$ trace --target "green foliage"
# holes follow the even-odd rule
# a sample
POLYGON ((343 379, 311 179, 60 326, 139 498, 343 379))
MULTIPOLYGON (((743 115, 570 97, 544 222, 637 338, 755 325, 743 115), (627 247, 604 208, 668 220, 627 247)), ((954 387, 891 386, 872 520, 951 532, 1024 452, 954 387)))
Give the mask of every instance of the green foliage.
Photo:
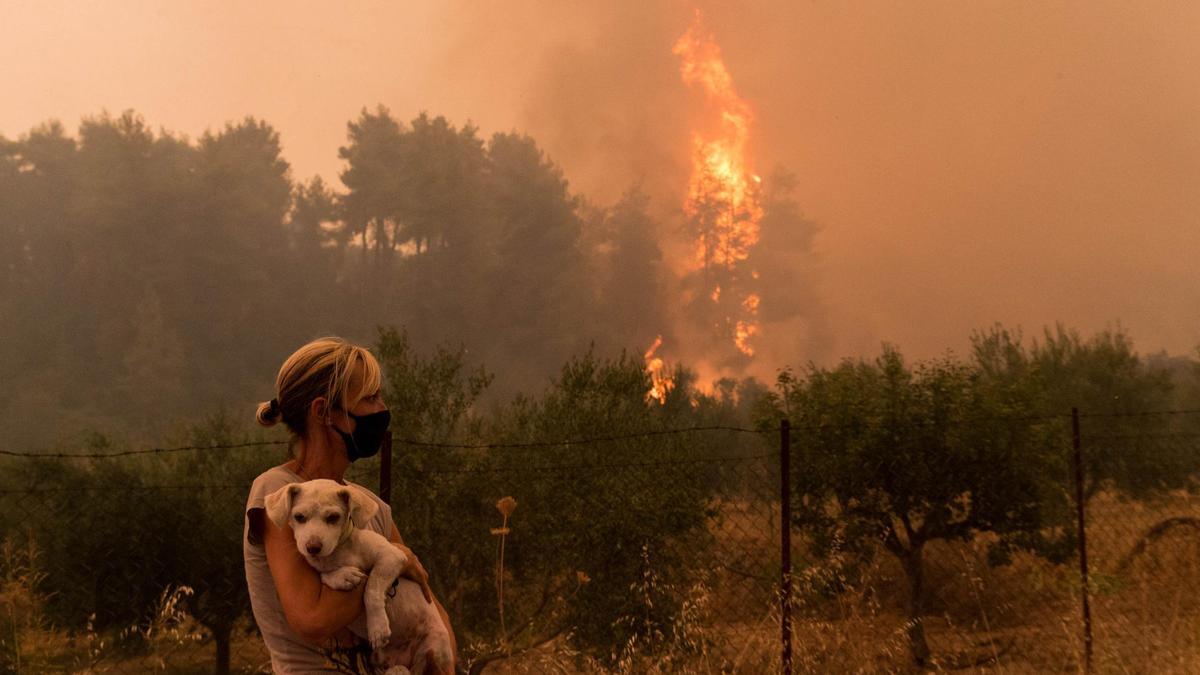
MULTIPOLYGON (((279 459, 279 446, 268 445, 263 448, 215 449, 172 454, 89 460, 23 460, 4 475, 3 489, 28 493, 21 501, 29 510, 6 513, 0 524, 0 537, 23 538, 31 532, 44 560, 44 574, 37 587, 45 599, 45 615, 56 625, 73 631, 96 630, 134 650, 140 646, 135 628, 155 619, 168 589, 190 588, 181 598, 186 611, 208 630, 216 642, 218 671, 228 667, 228 649, 234 625, 249 609, 241 557, 241 542, 245 489, 256 475, 279 459)), ((223 414, 217 414, 192 428, 175 440, 203 447, 261 440, 261 436, 245 434, 223 414)), ((95 452, 108 453, 122 449, 100 436, 90 444, 95 452)))
POLYGON ((775 392, 762 399, 759 415, 765 425, 787 416, 794 424, 793 484, 798 499, 792 517, 819 558, 848 551, 867 556, 879 545, 900 559, 910 583, 909 634, 915 659, 922 663, 928 655, 920 622, 924 598, 922 547, 932 540, 967 540, 984 532, 993 535, 989 559, 994 563, 1005 563, 1014 549, 1033 550, 1053 560, 1063 560, 1074 551, 1073 511, 1070 502, 1070 410, 1076 406, 1093 415, 1084 418, 1086 493, 1089 497, 1105 486, 1134 497, 1190 485, 1197 461, 1196 451, 1181 444, 1152 452, 1135 446, 1151 437, 1152 425, 1163 425, 1143 413, 1168 409, 1171 389, 1167 373, 1140 360, 1124 333, 1105 331, 1086 340, 1060 327, 1027 348, 1019 336, 999 327, 975 336, 971 362, 949 357, 908 366, 895 348, 889 347, 874 361, 847 361, 832 369, 810 367, 803 375, 782 372, 775 392))
MULTIPOLYGON (((339 191, 318 179, 294 182, 277 132, 264 121, 247 118, 191 139, 154 128, 133 112, 86 118, 73 138, 59 122, 41 124, 15 140, 0 138, 0 313, 6 320, 0 347, 0 430, 13 450, 77 446, 79 429, 96 429, 90 448, 109 450, 174 441, 206 445, 256 437, 219 415, 178 434, 179 422, 225 405, 241 411, 266 398, 279 358, 318 333, 370 338, 374 326, 402 320, 408 328, 377 333, 397 435, 428 440, 519 443, 735 422, 761 397, 763 424, 785 415, 795 422, 797 518, 817 552, 869 550, 876 542, 904 557, 929 540, 997 534, 996 562, 1018 547, 1060 557, 1072 544, 1067 496, 1069 409, 1081 410, 1089 497, 1109 488, 1133 499, 1194 485, 1195 447, 1154 437, 1194 431, 1186 420, 1137 413, 1199 404, 1200 372, 1194 359, 1141 358, 1120 329, 1085 337, 1059 326, 1030 343, 1001 327, 976 334, 969 363, 945 359, 910 366, 892 349, 876 360, 782 375, 770 396, 754 381, 719 381, 712 397, 697 394, 692 373, 678 369, 666 405, 646 403, 647 378, 637 355, 605 360, 594 355, 649 344, 670 312, 664 298, 693 296, 694 306, 674 308, 703 333, 738 310, 736 293, 711 303, 711 288, 814 288, 791 253, 810 250, 815 227, 802 216, 786 173, 773 176, 762 186, 763 234, 755 269, 711 267, 680 282, 663 272, 656 235, 667 229, 636 189, 610 208, 586 205, 534 139, 514 132, 482 138, 475 127, 424 114, 402 124, 382 107, 349 122, 339 191), (564 362, 546 391, 498 403, 518 391, 537 392, 564 362)), ((730 450, 730 444, 690 437, 658 437, 618 443, 478 449, 399 446, 394 467, 398 519, 472 639, 495 638, 491 580, 454 576, 457 569, 485 569, 494 556, 495 499, 510 494, 520 501, 509 544, 513 612, 535 617, 521 637, 569 624, 580 647, 597 653, 666 625, 681 608, 655 598, 652 618, 628 591, 646 571, 638 562, 644 549, 665 587, 688 588, 682 551, 704 547, 707 495, 739 480, 707 467, 670 492, 628 466, 730 450)), ((39 505, 0 514, 2 535, 44 531, 46 616, 78 629, 81 607, 94 612, 100 630, 128 626, 152 611, 169 585, 191 585, 187 608, 218 635, 245 609, 238 550, 243 486, 281 453, 240 454, 216 450, 175 457, 27 463, 0 477, 6 490, 39 489, 39 505), (195 484, 232 486, 201 494, 162 486, 195 484)), ((816 298, 798 291, 762 298, 762 321, 802 320, 816 298)), ((691 232, 711 234, 724 203, 700 202, 691 232)), ((693 352, 729 352, 728 336, 718 336, 693 352)))
POLYGON ((450 339, 464 342, 478 361, 506 364, 511 375, 500 384, 506 394, 536 383, 549 372, 548 364, 558 363, 586 344, 561 326, 581 322, 595 302, 584 267, 578 202, 570 193, 560 170, 545 156, 532 138, 516 134, 496 134, 485 145, 472 125, 456 128, 443 118, 420 115, 405 126, 382 107, 373 112, 365 111, 349 125, 348 144, 339 151, 348 164, 340 176, 349 191, 341 197, 342 231, 338 241, 353 242, 361 250, 343 276, 358 317, 402 316, 417 344, 429 345, 450 339))
POLYGON ((1104 330, 1085 340, 1078 332, 1059 325, 1054 330, 1046 329, 1042 340, 1026 345, 1021 335, 998 326, 975 334, 972 340, 974 360, 988 377, 1020 390, 1023 399, 1041 414, 1064 415, 1077 407, 1084 415, 1142 412, 1169 408, 1170 381, 1164 369, 1151 367, 1137 355, 1128 336, 1120 330, 1104 330))
POLYGON ((475 401, 494 378, 480 367, 472 371, 467 370, 465 350, 452 351, 441 346, 427 359, 415 354, 406 331, 380 327, 375 350, 386 378, 385 398, 392 412, 392 432, 404 437, 438 441, 447 439, 460 428, 475 401))
POLYGON ((781 394, 766 400, 773 420, 787 412, 794 424, 795 470, 793 482, 801 501, 792 518, 812 536, 814 546, 826 553, 837 543, 860 548, 879 542, 899 556, 932 540, 965 539, 982 530, 1004 535, 1036 531, 1043 525, 1041 505, 1049 488, 1044 484, 1049 470, 1056 465, 1052 450, 1038 444, 1035 426, 1000 416, 1012 413, 1021 403, 983 385, 972 367, 947 358, 908 366, 896 349, 888 347, 875 361, 848 361, 833 369, 812 368, 800 379, 788 373, 780 379, 781 394))
POLYGON ((597 256, 596 273, 600 281, 598 290, 600 308, 603 324, 614 333, 614 344, 647 347, 656 336, 664 333, 663 317, 668 315, 667 299, 668 283, 659 241, 663 234, 661 225, 649 215, 650 199, 639 189, 635 188, 625 193, 619 202, 609 209, 593 208, 590 214, 591 221, 587 229, 594 240, 591 244, 594 250, 604 252, 597 256))
MULTIPOLYGON (((242 531, 245 489, 259 473, 278 462, 281 454, 279 446, 267 445, 257 448, 190 452, 178 460, 172 460, 157 473, 162 484, 189 484, 199 475, 210 488, 201 490, 180 489, 163 491, 159 498, 161 516, 154 525, 160 533, 167 532, 163 548, 156 552, 172 575, 176 585, 193 589, 184 602, 188 613, 211 632, 217 644, 218 670, 228 667, 230 634, 239 618, 248 615, 249 603, 242 566, 242 531)), ((193 426, 187 434, 189 444, 199 446, 223 446, 266 440, 260 430, 249 434, 225 413, 218 413, 193 426)))
POLYGON ((1184 432, 1192 421, 1145 414, 1170 409, 1175 405, 1171 372, 1138 356, 1129 337, 1119 330, 1104 330, 1085 340, 1078 332, 1060 326, 1045 332, 1042 340, 1026 345, 1019 335, 998 327, 974 335, 973 355, 983 377, 992 387, 1005 391, 1012 399, 1022 401, 1037 414, 1057 417, 1051 438, 1069 439, 1071 432, 1067 418, 1073 408, 1080 412, 1086 474, 1085 494, 1089 499, 1107 486, 1127 495, 1142 497, 1158 492, 1190 486, 1200 454, 1188 444, 1155 442, 1155 438, 1170 433, 1184 432))
POLYGON ((149 128, 138 115, 127 113, 84 120, 77 139, 67 137, 61 125, 46 125, 0 147, 0 195, 0 229, 9 286, 0 285, 0 304, 7 318, 5 339, 0 341, 0 360, 8 386, 0 396, 8 413, 0 423, 12 442, 45 446, 85 428, 113 429, 121 421, 126 435, 143 442, 157 441, 178 418, 229 400, 230 392, 270 378, 269 364, 296 341, 294 312, 283 303, 290 280, 300 274, 282 242, 284 218, 290 207, 291 186, 287 163, 281 159, 278 135, 264 122, 249 119, 206 134, 197 143, 149 128), (33 428, 61 429, 64 437, 38 437, 33 428))
MULTIPOLYGON (((490 402, 542 388, 562 362, 593 345, 607 353, 644 350, 661 333, 674 346, 672 299, 681 296, 672 272, 664 268, 658 240, 673 228, 653 216, 650 200, 634 188, 612 207, 587 205, 534 139, 516 132, 483 137, 474 126, 423 113, 404 124, 381 106, 348 122, 340 187, 318 179, 296 180, 281 152, 281 136, 266 122, 252 118, 228 123, 193 139, 155 128, 133 111, 84 119, 73 137, 60 123, 43 124, 16 139, 0 139, 0 311, 7 320, 0 346, 1 432, 18 446, 44 448, 89 428, 150 444, 201 409, 242 408, 266 397, 280 357, 317 335, 335 334, 359 341, 371 339, 378 324, 403 324, 418 351, 446 342, 463 345, 472 365, 488 364, 502 374, 487 389, 490 402)), ((810 244, 811 233, 781 182, 770 190, 768 217, 795 237, 771 243, 772 253, 810 244)), ((795 310, 763 300, 763 313, 781 321, 795 310)), ((772 266, 789 266, 778 256, 772 266)))
POLYGON ((397 211, 397 182, 395 174, 403 159, 400 125, 392 117, 381 105, 375 114, 363 110, 358 120, 348 123, 349 145, 339 150, 339 156, 349 164, 340 177, 349 190, 342 202, 343 214, 348 232, 360 237, 364 257, 368 249, 368 236, 374 236, 374 247, 381 253, 386 249, 390 251, 395 242, 395 224, 386 222, 394 219, 397 211))
POLYGON ((908 366, 897 349, 887 346, 875 361, 847 361, 832 370, 812 367, 800 378, 786 372, 779 380, 779 393, 764 401, 765 419, 775 421, 785 414, 794 422, 792 483, 796 496, 791 517, 819 558, 846 551, 868 556, 879 544, 899 560, 909 581, 908 632, 914 662, 924 664, 930 655, 922 623, 925 598, 923 548, 930 541, 966 540, 983 531, 998 536, 998 551, 1042 537, 1048 524, 1044 505, 1062 487, 1052 480, 1056 449, 1040 443, 1035 425, 997 415, 1017 411, 1022 401, 982 382, 973 366, 946 358, 908 366))
MULTIPOLYGON (((695 392, 678 387, 663 406, 645 401, 650 382, 640 361, 626 355, 606 360, 590 354, 570 360, 542 396, 518 396, 511 404, 474 424, 460 424, 461 437, 515 446, 483 449, 402 447, 395 465, 395 515, 401 531, 433 574, 435 587, 458 621, 464 644, 493 642, 528 643, 568 630, 578 647, 608 659, 612 644, 623 644, 642 628, 670 625, 681 607, 679 598, 658 598, 651 608, 635 590, 646 571, 643 549, 663 582, 684 584, 695 569, 687 556, 706 545, 709 484, 701 473, 694 482, 663 489, 639 463, 677 461, 716 449, 700 437, 655 436, 609 443, 567 444, 569 440, 605 435, 619 435, 688 426, 715 414, 712 403, 688 402, 695 392), (506 548, 506 614, 512 634, 500 637, 495 580, 459 571, 488 569, 496 564, 497 540, 489 531, 504 522, 494 503, 504 496, 514 497, 519 505, 509 521, 506 548), (519 447, 524 442, 560 438, 562 446, 519 447)), ((471 400, 469 384, 452 365, 435 370, 417 364, 417 373, 440 374, 440 382, 425 382, 430 391, 456 391, 442 400, 471 400)))
MULTIPOLYGON (((510 539, 511 564, 517 584, 531 592, 571 579, 576 569, 591 577, 563 618, 574 628, 574 637, 581 646, 601 647, 625 643, 635 629, 666 624, 679 609, 677 597, 648 608, 633 591, 643 574, 642 549, 648 550, 660 577, 675 581, 684 567, 686 548, 678 539, 688 535, 693 546, 704 546, 705 491, 701 483, 658 490, 640 481, 638 469, 609 469, 605 466, 683 458, 690 448, 677 438, 658 437, 611 445, 573 447, 537 452, 504 449, 504 466, 555 463, 546 455, 562 457, 556 461, 586 466, 551 482, 535 474, 496 474, 493 489, 514 496, 524 506, 510 539), (657 618, 635 621, 621 617, 642 618, 647 611, 657 618)), ((649 382, 640 363, 627 357, 605 362, 590 355, 570 362, 543 398, 517 400, 489 436, 517 441, 534 438, 577 438, 594 435, 599 428, 613 435, 648 431, 687 420, 663 418, 664 411, 644 401, 649 382)))

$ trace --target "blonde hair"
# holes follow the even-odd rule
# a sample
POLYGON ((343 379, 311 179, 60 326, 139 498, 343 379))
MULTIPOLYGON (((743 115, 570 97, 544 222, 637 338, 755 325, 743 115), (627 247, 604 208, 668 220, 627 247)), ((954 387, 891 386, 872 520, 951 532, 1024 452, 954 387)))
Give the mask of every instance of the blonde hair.
POLYGON ((276 399, 258 404, 256 418, 259 424, 269 427, 282 421, 295 436, 304 437, 308 413, 312 401, 324 396, 330 405, 347 411, 363 398, 380 390, 382 379, 378 361, 366 348, 352 344, 339 337, 326 337, 312 341, 296 350, 282 365, 276 380, 276 399))

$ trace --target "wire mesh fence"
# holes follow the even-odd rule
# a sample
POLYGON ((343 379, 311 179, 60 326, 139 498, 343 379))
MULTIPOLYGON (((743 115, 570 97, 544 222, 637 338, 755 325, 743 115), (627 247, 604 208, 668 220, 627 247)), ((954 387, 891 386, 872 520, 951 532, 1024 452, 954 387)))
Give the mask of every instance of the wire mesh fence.
MULTIPOLYGON (((1200 658, 1200 515, 1194 480, 1200 465, 1200 413, 1176 412, 1132 415, 1079 415, 1075 434, 1070 416, 980 421, 978 432, 992 441, 923 438, 921 445, 893 445, 886 460, 869 462, 861 450, 865 431, 796 425, 790 444, 786 520, 782 508, 780 433, 721 427, 669 430, 568 441, 529 439, 457 444, 395 439, 389 455, 355 463, 347 478, 388 496, 398 527, 431 574, 433 587, 455 623, 463 667, 492 672, 839 672, 894 672, 910 668, 918 638, 926 644, 926 667, 991 669, 1014 672, 1192 672, 1200 658), (1044 443, 1053 462, 1000 464, 991 460, 1032 439, 1044 443), (996 484, 1012 485, 1008 502, 985 503, 996 484), (781 578, 787 575, 789 602, 781 603, 781 578), (1086 530, 1077 529, 1081 503, 1086 530)), ((54 455, 5 454, 0 464, 0 672, 269 672, 269 659, 249 612, 240 554, 245 494, 253 476, 282 460, 278 441, 235 443, 226 441, 134 452, 98 447, 54 455)))
POLYGON ((583 663, 594 669, 644 667, 644 659, 693 665, 714 672, 741 667, 760 672, 776 654, 777 628, 772 628, 779 569, 779 549, 772 523, 778 523, 777 453, 750 430, 708 428, 569 444, 514 443, 487 447, 436 447, 398 443, 391 498, 399 527, 436 580, 435 589, 469 636, 463 656, 476 667, 517 656, 583 663), (511 515, 505 518, 501 505, 507 499, 511 515))
MULTIPOLYGON (((399 529, 432 575, 434 589, 454 619, 466 666, 482 667, 518 657, 549 658, 601 671, 652 659, 700 664, 711 670, 760 669, 775 656, 774 599, 779 572, 778 547, 771 523, 778 523, 777 454, 752 430, 702 428, 563 442, 457 445, 396 442, 393 457, 356 462, 346 478, 388 495, 399 529), (517 504, 506 524, 495 504, 505 497, 517 504)), ((262 672, 270 665, 251 618, 241 565, 242 512, 250 479, 281 460, 279 443, 266 441, 138 451, 87 450, 43 456, 8 455, 0 484, 0 538, 2 542, 0 672, 262 672)))
POLYGON ((1087 583, 1092 669, 1097 672, 1194 672, 1200 662, 1200 502, 1195 491, 1200 447, 1200 414, 1193 410, 1131 415, 1080 415, 1079 447, 1082 467, 1086 540, 1087 583))
POLYGON ((1073 546, 1073 532, 1067 528, 1069 475, 1064 464, 1054 476, 1039 475, 1045 465, 1004 464, 999 458, 1023 438, 997 432, 997 423, 1029 425, 1029 421, 979 420, 981 437, 965 442, 955 424, 944 427, 951 436, 941 435, 917 420, 906 433, 887 422, 876 428, 797 428, 794 441, 792 486, 794 651, 792 672, 899 672, 997 668, 1001 672, 1074 672, 1070 662, 1076 652, 1060 638, 1075 639, 1070 627, 1078 623, 1066 559, 1073 546), (1058 494, 1041 491, 1048 483, 1058 494))
POLYGON ((132 452, 99 446, 69 453, 6 457, 0 470, 0 672, 213 672, 215 663, 225 663, 233 672, 253 672, 266 660, 265 651, 246 610, 248 603, 240 551, 242 512, 249 479, 261 469, 278 462, 278 442, 244 444, 213 444, 132 452))

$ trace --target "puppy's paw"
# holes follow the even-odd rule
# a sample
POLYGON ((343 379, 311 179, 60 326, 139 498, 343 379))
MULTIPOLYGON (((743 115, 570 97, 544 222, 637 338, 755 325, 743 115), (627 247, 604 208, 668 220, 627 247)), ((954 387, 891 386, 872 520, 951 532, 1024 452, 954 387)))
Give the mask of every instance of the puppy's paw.
POLYGON ((367 638, 373 650, 381 650, 388 642, 391 635, 390 626, 386 614, 381 612, 377 614, 372 612, 368 614, 367 623, 367 638))
POLYGON ((385 671, 384 675, 411 675, 411 671, 407 668, 401 665, 397 665, 389 668, 385 671))
POLYGON ((331 572, 323 573, 321 577, 323 583, 333 589, 346 591, 355 588, 367 578, 367 574, 357 567, 351 566, 344 566, 331 572))

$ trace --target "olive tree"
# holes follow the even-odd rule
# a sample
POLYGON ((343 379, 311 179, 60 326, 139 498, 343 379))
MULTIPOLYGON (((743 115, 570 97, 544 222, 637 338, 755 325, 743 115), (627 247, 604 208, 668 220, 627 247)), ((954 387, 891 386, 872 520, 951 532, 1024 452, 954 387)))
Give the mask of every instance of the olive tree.
POLYGON ((1119 330, 1104 330, 1086 338, 1060 325, 1027 343, 1020 334, 998 326, 973 336, 973 358, 981 377, 992 386, 1022 400, 1032 412, 1058 427, 1052 438, 1064 458, 1070 438, 1069 416, 1074 408, 1081 414, 1085 469, 1084 496, 1089 500, 1103 489, 1113 489, 1122 494, 1139 497, 1188 486, 1200 462, 1193 445, 1160 442, 1164 435, 1184 430, 1179 427, 1195 422, 1190 417, 1155 414, 1172 408, 1172 379, 1167 368, 1139 357, 1129 336, 1119 330))
POLYGON ((896 348, 886 347, 877 359, 846 361, 834 368, 810 367, 800 375, 784 371, 777 392, 764 398, 761 421, 773 426, 782 415, 792 420, 794 457, 791 481, 795 494, 791 519, 804 532, 814 553, 824 556, 839 548, 865 552, 879 545, 899 560, 908 581, 908 637, 915 663, 926 664, 931 654, 922 622, 927 594, 923 557, 926 546, 932 541, 968 540, 982 531, 996 534, 998 550, 1039 535, 1046 517, 1047 479, 1053 463, 1035 425, 1018 419, 1023 399, 983 383, 975 367, 946 357, 909 366, 896 348))

